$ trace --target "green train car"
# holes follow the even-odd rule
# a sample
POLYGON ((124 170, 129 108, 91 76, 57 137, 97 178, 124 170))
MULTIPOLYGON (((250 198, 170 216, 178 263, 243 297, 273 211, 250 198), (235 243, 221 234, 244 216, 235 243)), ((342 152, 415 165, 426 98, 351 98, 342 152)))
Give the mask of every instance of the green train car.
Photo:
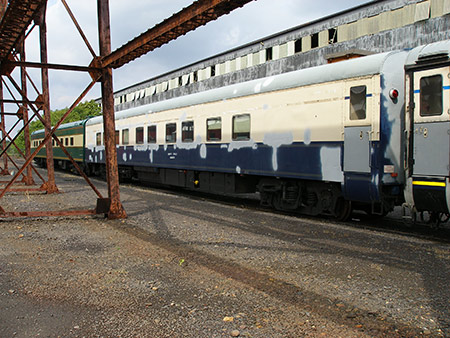
MULTIPOLYGON (((84 120, 63 124, 56 130, 55 134, 59 139, 66 149, 76 162, 83 166, 85 155, 85 125, 88 119, 84 120)), ((72 168, 72 164, 57 142, 52 138, 54 160, 56 166, 67 170, 72 168)), ((31 133, 31 151, 34 152, 35 150, 44 139, 45 135, 44 129, 42 129, 31 133)), ((46 166, 46 152, 45 147, 39 151, 34 160, 39 166, 44 167, 46 166)))

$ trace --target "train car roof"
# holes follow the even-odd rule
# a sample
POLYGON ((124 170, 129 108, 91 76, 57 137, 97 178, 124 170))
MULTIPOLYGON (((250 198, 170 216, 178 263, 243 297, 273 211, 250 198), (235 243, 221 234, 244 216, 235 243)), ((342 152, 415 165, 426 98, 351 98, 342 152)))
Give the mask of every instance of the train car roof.
POLYGON ((421 62, 421 61, 425 61, 430 59, 441 58, 449 58, 450 54, 450 40, 446 40, 444 41, 438 42, 422 46, 417 47, 411 50, 408 55, 405 65, 407 66, 413 66, 421 62))
MULTIPOLYGON (((117 112, 115 115, 116 120, 123 119, 144 114, 154 113, 167 110, 191 106, 193 105, 207 103, 274 91, 308 85, 359 77, 381 73, 385 61, 388 56, 399 51, 371 55, 354 59, 290 72, 250 81, 200 92, 163 101, 148 104, 117 112)), ((98 116, 87 121, 86 125, 93 125, 102 122, 102 116, 98 116)))
MULTIPOLYGON (((89 118, 83 120, 61 124, 61 126, 57 129, 60 130, 69 129, 74 127, 81 126, 88 120, 89 120, 89 118)), ((40 129, 31 133, 31 136, 36 135, 34 134, 44 133, 45 129, 40 129)))

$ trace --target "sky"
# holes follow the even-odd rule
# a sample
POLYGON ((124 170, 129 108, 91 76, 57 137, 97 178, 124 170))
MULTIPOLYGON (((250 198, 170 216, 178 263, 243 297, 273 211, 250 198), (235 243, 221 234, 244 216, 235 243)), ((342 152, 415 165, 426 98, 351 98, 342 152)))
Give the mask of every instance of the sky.
MULTIPOLYGON (((321 0, 256 0, 165 45, 131 62, 113 72, 114 90, 118 90, 156 76, 275 33, 370 1, 367 0, 341 0, 337 1, 321 0)), ((130 40, 184 8, 191 4, 194 0, 110 0, 111 32, 112 47, 113 51, 130 40)), ((48 57, 50 63, 81 65, 86 66, 92 61, 92 57, 78 33, 60 0, 49 0, 47 9, 48 57)), ((52 110, 69 107, 91 80, 87 73, 50 70, 50 97, 52 110)), ((98 55, 97 0, 66 0, 93 48, 98 55)), ((26 41, 27 61, 39 61, 39 43, 38 30, 34 29, 26 41)), ((100 85, 97 83, 85 99, 100 98, 100 85)), ((40 70, 28 70, 35 82, 40 85, 40 70)))

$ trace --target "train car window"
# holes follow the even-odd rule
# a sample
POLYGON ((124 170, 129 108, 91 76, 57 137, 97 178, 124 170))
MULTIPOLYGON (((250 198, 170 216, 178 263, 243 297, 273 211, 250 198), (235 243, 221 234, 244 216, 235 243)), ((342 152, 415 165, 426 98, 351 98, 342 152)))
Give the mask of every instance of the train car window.
POLYGON ((156 125, 153 125, 148 127, 148 133, 147 142, 150 143, 156 143, 157 139, 157 132, 156 125))
POLYGON ((169 123, 167 124, 166 125, 166 142, 169 143, 175 143, 176 141, 176 123, 169 123))
POLYGON ((249 140, 250 138, 250 115, 248 114, 242 114, 244 115, 239 115, 233 116, 233 122, 232 139, 235 140, 241 141, 242 140, 249 140))
POLYGON ((213 118, 207 119, 207 140, 210 141, 220 141, 221 139, 222 124, 220 116, 215 118, 213 118))
POLYGON ((70 137, 70 146, 74 146, 74 138, 72 137, 70 137))
POLYGON ((103 133, 99 132, 97 133, 96 134, 96 145, 99 146, 102 144, 102 134, 103 133))
POLYGON ((356 86, 350 88, 350 120, 362 120, 366 118, 366 96, 367 90, 366 86, 356 86))
POLYGON ((69 144, 69 138, 65 138, 65 146, 68 146, 69 144))
POLYGON ((118 145, 120 144, 120 133, 117 129, 115 132, 115 144, 118 145))
POLYGON ((435 76, 423 77, 420 80, 420 116, 438 116, 442 114, 443 110, 443 96, 442 92, 443 88, 443 82, 442 75, 433 75, 435 76))
POLYGON ((194 122, 192 121, 187 121, 182 123, 182 141, 185 142, 193 142, 194 138, 194 122))
POLYGON ((125 145, 129 144, 129 129, 123 129, 122 132, 122 144, 125 145))
POLYGON ((136 130, 136 144, 143 144, 144 142, 144 128, 142 127, 137 127, 136 130))

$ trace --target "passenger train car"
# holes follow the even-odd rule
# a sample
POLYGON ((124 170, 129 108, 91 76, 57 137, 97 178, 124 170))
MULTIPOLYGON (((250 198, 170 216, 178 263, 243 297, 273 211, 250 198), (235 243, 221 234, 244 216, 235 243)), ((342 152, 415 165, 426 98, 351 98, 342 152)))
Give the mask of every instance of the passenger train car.
MULTIPOLYGON (((327 214, 342 220, 348 218, 353 208, 382 215, 402 204, 414 212, 429 211, 436 219, 449 214, 450 194, 449 169, 450 147, 450 40, 407 50, 373 55, 227 86, 138 107, 116 113, 116 138, 120 176, 150 182, 221 194, 259 191, 262 204, 282 210, 293 210, 312 215, 327 214)), ((101 173, 104 169, 103 121, 101 116, 78 122, 83 126, 84 152, 83 165, 88 173, 101 173)), ((42 134, 36 133, 31 136, 36 142, 42 134)))

